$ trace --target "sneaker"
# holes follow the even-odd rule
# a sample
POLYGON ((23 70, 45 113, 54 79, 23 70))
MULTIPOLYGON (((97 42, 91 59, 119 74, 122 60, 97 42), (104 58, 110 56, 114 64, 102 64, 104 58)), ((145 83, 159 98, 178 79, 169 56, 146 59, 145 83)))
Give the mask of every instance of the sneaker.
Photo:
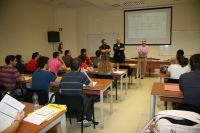
POLYGON ((93 124, 98 125, 99 123, 99 122, 87 121, 93 124))
MULTIPOLYGON (((93 123, 89 125, 85 125, 85 127, 93 127, 94 126, 93 123)), ((99 124, 99 122, 94 122, 95 126, 99 124)))
MULTIPOLYGON (((84 124, 89 123, 87 120, 83 120, 83 122, 84 124)), ((78 121, 76 122, 78 123, 82 123, 82 121, 80 120, 78 121)))

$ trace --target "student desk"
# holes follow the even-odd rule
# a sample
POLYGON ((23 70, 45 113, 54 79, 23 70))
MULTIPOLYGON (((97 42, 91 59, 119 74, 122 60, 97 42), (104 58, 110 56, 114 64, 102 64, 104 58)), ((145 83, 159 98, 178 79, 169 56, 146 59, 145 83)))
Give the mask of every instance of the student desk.
MULTIPOLYGON (((164 85, 171 84, 169 83, 162 83, 154 82, 151 93, 151 98, 150 113, 150 119, 154 117, 155 113, 155 104, 156 96, 160 96, 172 98, 181 98, 183 99, 184 97, 182 92, 180 91, 176 92, 178 91, 165 91, 164 89, 164 85)), ((172 85, 177 85, 178 87, 178 84, 174 84, 172 85)))
POLYGON ((160 82, 162 82, 162 78, 166 79, 170 78, 170 76, 160 72, 158 76, 158 82, 162 83, 160 82))
MULTIPOLYGON (((120 79, 120 101, 122 101, 122 88, 123 90, 122 84, 123 80, 123 76, 126 75, 126 93, 124 94, 127 94, 127 70, 129 69, 119 69, 120 73, 114 72, 111 74, 114 78, 116 77, 119 81, 120 79)), ((86 73, 91 74, 98 74, 98 69, 96 68, 94 68, 92 72, 88 71, 86 71, 86 73)))
MULTIPOLYGON (((35 132, 39 133, 43 133, 48 131, 59 123, 60 123, 61 127, 61 132, 63 133, 67 133, 66 123, 66 119, 65 112, 67 111, 62 111, 50 120, 45 122, 40 125, 36 125, 22 120, 22 122, 21 122, 19 127, 17 131, 17 133, 37 133, 35 132)), ((25 116, 26 118, 27 114, 32 112, 33 110, 33 105, 32 103, 22 102, 26 106, 24 110, 25 112, 25 116)), ((40 107, 42 107, 41 105, 40 107)))

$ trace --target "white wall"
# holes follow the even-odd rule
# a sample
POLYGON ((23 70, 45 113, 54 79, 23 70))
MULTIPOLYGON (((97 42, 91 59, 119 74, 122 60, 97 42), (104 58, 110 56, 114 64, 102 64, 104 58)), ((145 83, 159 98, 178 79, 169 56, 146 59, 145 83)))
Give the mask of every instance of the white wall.
MULTIPOLYGON (((123 29, 124 23, 123 25, 124 19, 124 15, 122 10, 106 11, 94 6, 90 6, 92 7, 86 7, 77 9, 77 38, 78 50, 79 50, 84 47, 87 48, 87 34, 93 34, 114 33, 119 33, 120 36, 122 40, 123 43, 124 39, 124 33, 123 29)), ((174 6, 173 7, 172 16, 173 14, 172 23, 172 30, 200 30, 200 14, 199 16, 200 10, 200 1, 196 2, 188 3, 184 3, 178 4, 174 6)), ((149 49, 149 57, 153 57, 163 59, 168 59, 172 57, 173 56, 160 56, 159 53, 159 46, 150 46, 149 49)), ((129 58, 138 56, 137 51, 138 46, 126 46, 126 48, 125 53, 127 58, 129 58)), ((99 47, 101 45, 100 40, 97 40, 97 43, 99 43, 99 47)), ((112 44, 108 44, 112 47, 114 45, 112 44)), ((176 54, 175 52, 174 55, 176 54)))

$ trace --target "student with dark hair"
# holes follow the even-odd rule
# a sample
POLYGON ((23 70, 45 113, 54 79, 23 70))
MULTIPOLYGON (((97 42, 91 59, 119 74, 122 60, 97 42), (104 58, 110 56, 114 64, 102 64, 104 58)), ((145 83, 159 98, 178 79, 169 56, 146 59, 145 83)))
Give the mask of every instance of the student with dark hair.
POLYGON ((70 50, 66 50, 65 53, 65 54, 62 58, 66 66, 66 67, 70 67, 70 63, 72 59, 71 55, 71 51, 70 50))
MULTIPOLYGON (((92 81, 86 73, 85 71, 81 72, 81 63, 80 59, 74 58, 76 59, 72 59, 71 66, 71 71, 64 74, 63 73, 62 79, 60 83, 60 86, 61 94, 72 95, 82 95, 82 97, 83 97, 85 106, 86 106, 86 102, 87 102, 89 98, 82 94, 83 84, 90 86, 88 87, 93 87, 93 83, 92 81)), ((86 119, 83 120, 83 123, 88 123, 88 121, 92 121, 92 110, 90 109, 86 115, 86 119)), ((76 120, 78 121, 76 122, 81 123, 81 120, 79 119, 76 120)), ((98 122, 94 122, 94 124, 98 125, 98 122)), ((90 102, 88 106, 92 105, 91 104, 91 102, 90 102)))
POLYGON ((36 52, 32 54, 32 59, 28 62, 26 67, 26 71, 36 71, 38 69, 37 60, 38 60, 40 56, 38 52, 36 52))
POLYGON ((83 54, 82 53, 79 57, 81 60, 82 61, 81 68, 85 69, 91 72, 93 71, 93 67, 89 67, 86 63, 86 56, 83 54))
POLYGON ((111 49, 109 45, 107 45, 106 39, 102 39, 101 42, 102 44, 99 48, 99 50, 103 53, 108 53, 108 55, 111 51, 111 49))
POLYGON ((78 57, 81 55, 85 55, 86 57, 86 64, 88 65, 92 65, 92 61, 90 59, 87 55, 87 50, 83 48, 82 50, 81 48, 81 53, 78 57))
POLYGON ((195 54, 191 56, 190 59, 191 72, 187 73, 181 75, 179 81, 179 87, 182 92, 183 92, 184 96, 184 102, 180 104, 176 107, 176 109, 181 110, 192 111, 200 114, 200 97, 199 99, 200 93, 200 54, 195 54))
POLYGON ((101 51, 99 50, 96 51, 96 57, 98 58, 94 59, 93 63, 94 67, 97 67, 98 62, 100 62, 101 58, 101 51))
POLYGON ((176 64, 171 64, 168 69, 166 74, 169 75, 170 75, 170 79, 168 81, 169 83, 171 79, 172 83, 171 81, 172 84, 173 80, 172 82, 173 79, 176 83, 175 79, 176 81, 177 79, 177 83, 178 83, 180 75, 184 73, 187 73, 191 71, 189 66, 188 65, 188 59, 183 56, 179 56, 178 55, 176 64))
POLYGON ((39 69, 33 73, 32 80, 32 88, 35 89, 41 89, 46 90, 49 94, 49 86, 50 84, 55 86, 59 86, 60 80, 56 78, 56 76, 52 73, 49 71, 48 70, 48 62, 47 58, 42 56, 43 57, 40 57, 37 61, 39 69))
MULTIPOLYGON (((2 66, 2 70, 0 70, 0 84, 2 84, 7 88, 5 89, 12 90, 16 89, 16 81, 24 81, 24 77, 22 77, 20 73, 18 71, 14 66, 15 66, 17 62, 16 61, 16 57, 13 55, 8 55, 7 57, 6 55, 5 61, 7 65, 3 67, 2 66)), ((17 92, 18 96, 21 91, 20 88, 19 90, 16 90, 16 94, 17 92)))
POLYGON ((62 58, 59 57, 59 52, 54 52, 53 55, 53 59, 49 60, 48 66, 49 66, 51 72, 53 72, 57 77, 58 71, 60 69, 66 70, 66 66, 62 59, 62 58))
POLYGON ((176 57, 174 57, 170 59, 170 64, 176 64, 177 58, 179 56, 184 56, 184 51, 182 49, 178 49, 180 50, 177 50, 176 57))
POLYGON ((16 55, 16 57, 17 63, 15 67, 19 72, 19 73, 24 74, 24 73, 26 69, 26 68, 25 64, 21 63, 23 62, 22 56, 20 55, 16 55))

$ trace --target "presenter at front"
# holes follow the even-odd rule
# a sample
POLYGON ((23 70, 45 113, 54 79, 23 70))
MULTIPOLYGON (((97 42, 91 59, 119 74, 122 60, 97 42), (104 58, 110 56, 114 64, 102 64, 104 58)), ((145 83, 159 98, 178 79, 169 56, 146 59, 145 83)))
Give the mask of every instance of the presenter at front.
POLYGON ((125 55, 124 52, 125 48, 124 44, 121 43, 121 39, 118 37, 116 40, 117 43, 113 45, 114 57, 115 63, 123 63, 125 59, 125 55))
POLYGON ((138 60, 138 64, 142 64, 141 65, 142 70, 141 68, 142 75, 141 73, 141 78, 142 80, 145 76, 147 61, 148 50, 149 50, 147 45, 146 47, 146 41, 144 38, 142 41, 142 46, 141 44, 138 48, 138 53, 139 55, 138 60))
POLYGON ((102 39, 101 43, 103 44, 99 47, 99 50, 103 53, 108 53, 108 55, 111 51, 111 49, 109 45, 107 45, 106 39, 102 39))

